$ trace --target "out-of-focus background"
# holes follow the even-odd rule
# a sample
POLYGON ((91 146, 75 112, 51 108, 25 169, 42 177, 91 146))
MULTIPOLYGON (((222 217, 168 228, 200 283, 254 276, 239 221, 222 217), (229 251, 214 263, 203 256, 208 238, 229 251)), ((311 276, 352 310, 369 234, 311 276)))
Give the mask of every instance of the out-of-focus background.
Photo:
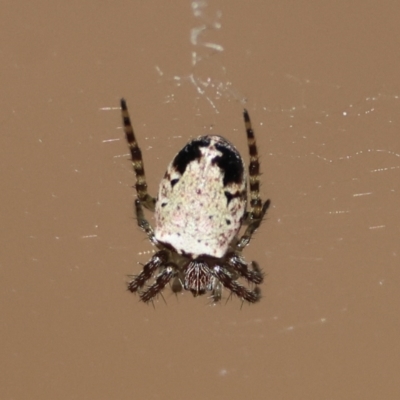
POLYGON ((2 4, 0 50, 1 57, 0 134, 1 191, 0 316, 0 399, 27 399, 400 399, 399 291, 400 73, 400 7, 396 2, 362 1, 311 2, 273 1, 108 1, 6 2, 2 4), (261 303, 249 306, 234 298, 212 307, 206 297, 193 298, 188 292, 175 297, 168 287, 153 307, 138 302, 138 297, 127 292, 125 283, 151 256, 153 249, 133 218, 134 178, 121 128, 119 100, 122 95, 127 99, 136 133, 142 148, 151 194, 155 191, 169 161, 190 138, 207 133, 221 134, 231 140, 248 160, 242 117, 243 106, 250 111, 262 160, 262 194, 273 201, 266 220, 245 252, 247 260, 257 260, 266 274, 261 303))

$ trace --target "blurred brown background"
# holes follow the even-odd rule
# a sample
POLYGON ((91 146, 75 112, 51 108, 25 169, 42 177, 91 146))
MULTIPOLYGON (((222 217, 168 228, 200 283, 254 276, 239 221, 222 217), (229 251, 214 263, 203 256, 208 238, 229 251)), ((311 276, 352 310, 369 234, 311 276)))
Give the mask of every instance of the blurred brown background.
POLYGON ((136 1, 3 2, 1 11, 0 138, 1 186, 0 399, 400 399, 399 297, 400 63, 400 5, 395 2, 363 1, 310 2, 276 1, 150 2, 136 1), (190 137, 214 132, 230 139, 248 160, 241 112, 244 103, 252 118, 262 158, 262 195, 273 200, 267 219, 245 252, 246 258, 257 260, 267 273, 260 304, 242 306, 237 298, 212 307, 206 297, 194 298, 187 292, 175 298, 168 288, 153 308, 139 302, 137 297, 126 292, 127 274, 136 274, 151 256, 152 248, 133 220, 134 180, 123 135, 118 107, 120 96, 126 96, 143 155, 152 194, 171 159, 190 137))

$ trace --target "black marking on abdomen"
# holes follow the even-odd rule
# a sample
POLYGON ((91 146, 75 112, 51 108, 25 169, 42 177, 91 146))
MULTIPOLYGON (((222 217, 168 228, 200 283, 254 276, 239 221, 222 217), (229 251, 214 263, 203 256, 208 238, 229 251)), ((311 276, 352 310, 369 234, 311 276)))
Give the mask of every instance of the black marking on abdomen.
POLYGON ((171 187, 173 187, 178 183, 179 179, 174 179, 170 181, 171 187))
POLYGON ((182 175, 183 175, 185 171, 188 164, 196 159, 200 159, 202 155, 201 150, 200 152, 200 147, 207 147, 210 143, 210 138, 206 137, 197 139, 192 141, 185 146, 177 155, 174 160, 172 164, 175 169, 182 175))
POLYGON ((212 161, 213 164, 217 164, 219 168, 223 171, 224 175, 223 181, 223 185, 226 186, 231 183, 235 183, 239 184, 242 183, 243 179, 244 170, 243 163, 239 154, 235 149, 230 148, 225 145, 221 144, 216 144, 215 146, 218 151, 223 155, 215 157, 212 161))
POLYGON ((245 198, 246 193, 245 192, 241 192, 237 191, 237 192, 233 194, 228 191, 224 191, 224 194, 227 199, 227 205, 229 205, 230 201, 235 198, 245 198))

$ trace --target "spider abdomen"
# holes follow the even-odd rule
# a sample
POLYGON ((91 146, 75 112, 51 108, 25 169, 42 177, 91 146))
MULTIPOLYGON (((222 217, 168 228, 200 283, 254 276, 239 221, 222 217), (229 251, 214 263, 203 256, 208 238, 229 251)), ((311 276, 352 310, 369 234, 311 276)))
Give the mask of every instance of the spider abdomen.
POLYGON ((155 211, 156 228, 154 233, 157 240, 171 246, 180 254, 189 254, 193 259, 201 255, 206 255, 219 258, 225 255, 231 242, 240 229, 246 206, 246 177, 243 160, 233 145, 225 139, 219 136, 203 136, 189 142, 176 156, 168 167, 165 175, 160 184, 155 211))

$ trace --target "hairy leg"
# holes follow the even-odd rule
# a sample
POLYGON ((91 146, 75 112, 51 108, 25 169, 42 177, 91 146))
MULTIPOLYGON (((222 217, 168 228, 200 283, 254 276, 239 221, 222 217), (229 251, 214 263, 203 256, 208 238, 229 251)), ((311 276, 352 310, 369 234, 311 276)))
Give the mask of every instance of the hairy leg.
POLYGON ((233 279, 232 278, 223 267, 217 265, 214 269, 215 276, 218 278, 223 285, 225 287, 235 294, 240 298, 251 303, 254 303, 260 300, 260 290, 257 286, 254 290, 250 290, 246 288, 233 279))
POLYGON ((120 100, 121 108, 124 130, 128 144, 131 154, 132 165, 136 176, 136 184, 135 186, 137 193, 138 198, 145 208, 154 211, 155 207, 155 199, 147 193, 147 185, 143 163, 142 153, 138 145, 130 119, 129 113, 127 107, 126 101, 123 99, 120 100))
POLYGON ((145 283, 152 277, 156 270, 166 263, 168 259, 168 253, 166 250, 162 250, 153 255, 153 256, 149 262, 144 265, 143 270, 128 283, 128 290, 134 293, 144 286, 145 283))

